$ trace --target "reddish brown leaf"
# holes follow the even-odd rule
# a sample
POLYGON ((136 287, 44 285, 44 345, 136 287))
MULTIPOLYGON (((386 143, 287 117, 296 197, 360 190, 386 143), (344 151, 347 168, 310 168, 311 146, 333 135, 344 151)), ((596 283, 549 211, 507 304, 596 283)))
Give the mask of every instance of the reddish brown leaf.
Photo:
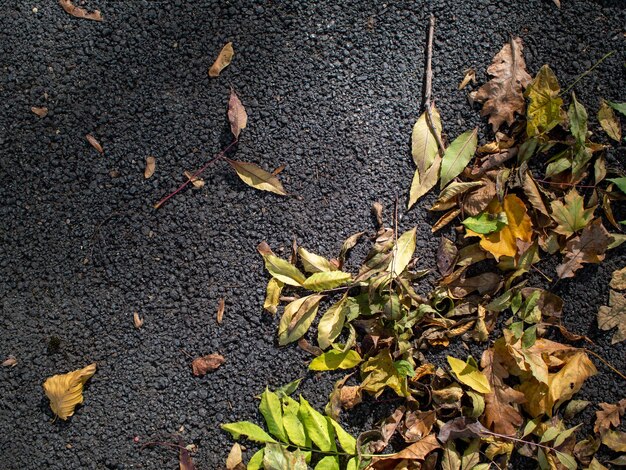
POLYGON ((559 278, 569 278, 586 263, 599 263, 604 259, 606 250, 611 240, 610 236, 606 229, 603 227, 601 219, 597 219, 584 228, 581 235, 569 240, 566 246, 566 255, 563 261, 556 269, 559 278))
POLYGON ((626 412, 626 398, 621 400, 617 404, 599 403, 599 405, 602 409, 600 411, 596 411, 596 421, 594 427, 594 432, 603 434, 612 427, 616 428, 620 425, 621 417, 626 412))
POLYGON ((95 10, 92 12, 87 11, 85 8, 75 6, 71 0, 59 0, 59 3, 64 10, 69 14, 75 17, 80 18, 97 21, 102 21, 102 16, 100 10, 95 10))
POLYGON ((192 365, 192 371, 195 376, 203 376, 207 373, 215 370, 219 368, 223 363, 225 359, 222 355, 216 353, 197 358, 193 360, 192 365))
POLYGON ((101 145, 91 134, 88 134, 85 136, 90 145, 100 153, 103 154, 103 149, 101 145))
POLYGON ((220 324, 222 323, 225 307, 225 299, 221 297, 218 301, 217 316, 217 323, 220 324))
POLYGON ((46 107, 37 107, 33 106, 32 108, 31 106, 31 111, 39 117, 41 118, 45 117, 48 113, 48 108, 46 107))
POLYGON ((231 89, 227 113, 231 128, 231 131, 237 140, 242 129, 246 128, 247 124, 247 114, 245 109, 235 92, 231 89))
POLYGON ((212 78, 218 77, 223 69, 228 66, 231 62, 234 55, 234 51, 233 47, 232 42, 228 42, 222 49, 219 54, 217 58, 209 70, 208 75, 212 78))

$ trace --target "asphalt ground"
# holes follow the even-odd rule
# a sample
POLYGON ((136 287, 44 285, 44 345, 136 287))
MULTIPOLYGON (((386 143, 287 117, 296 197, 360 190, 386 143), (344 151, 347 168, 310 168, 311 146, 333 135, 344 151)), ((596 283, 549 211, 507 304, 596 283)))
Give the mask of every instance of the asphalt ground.
MULTIPOLYGON (((433 92, 449 139, 478 124, 481 143, 490 138, 490 130, 457 86, 466 68, 475 67, 481 84, 490 61, 510 35, 520 35, 531 75, 548 62, 565 86, 610 50, 618 51, 575 87, 578 99, 590 109, 598 108, 600 97, 624 102, 626 86, 625 47, 626 6, 622 0, 563 0, 559 10, 551 0, 393 1, 213 1, 89 0, 87 7, 102 10, 103 23, 72 18, 53 0, 0 1, 0 356, 15 355, 17 367, 0 369, 0 469, 177 469, 177 453, 163 447, 141 448, 149 440, 175 442, 174 433, 198 447, 194 457, 200 469, 219 469, 233 441, 218 428, 221 423, 245 419, 258 420, 256 394, 303 376, 301 394, 321 408, 339 374, 313 375, 305 371, 309 356, 294 346, 279 349, 274 338, 278 320, 261 311, 267 277, 255 246, 264 239, 279 253, 287 254, 293 238, 309 249, 326 256, 335 255, 347 235, 363 230, 373 231, 369 205, 378 199, 390 211, 396 194, 404 208, 414 167, 410 157, 410 130, 419 112, 428 13, 437 15, 433 92), (206 171, 204 189, 183 191, 157 211, 152 205, 184 181, 183 171, 197 169, 230 140, 225 113, 230 87, 236 89, 250 117, 234 156, 270 169, 286 164, 281 179, 294 197, 283 198, 246 187, 223 163, 206 171), (93 363, 99 368, 84 390, 85 402, 69 421, 54 420, 41 386, 46 377, 93 363), (227 360, 219 370, 202 378, 192 377, 189 356, 221 352, 227 360), (225 42, 232 41, 237 55, 218 79, 209 79, 206 71, 225 42), (156 156, 156 173, 148 181, 142 176, 147 155, 156 156), (215 313, 219 297, 226 297, 224 323, 216 324, 215 313), (105 148, 102 156, 84 140, 91 132, 105 148), (140 331, 133 327, 132 314, 137 310, 146 320, 140 331), (47 106, 49 115, 39 119, 30 106, 47 106)), ((591 336, 594 350, 622 370, 626 369, 624 345, 610 346, 610 334, 596 330, 596 309, 607 302, 610 273, 626 263, 624 249, 611 251, 602 265, 585 267, 574 279, 562 281, 555 290, 565 299, 565 323, 575 332, 591 336)), ((429 232, 434 219, 426 210, 433 194, 401 217, 401 230, 417 225, 420 267, 433 267, 438 238, 429 232)), ((599 363, 600 374, 590 379, 579 397, 612 403, 623 397, 624 383, 599 363)), ((355 432, 366 430, 386 408, 368 402, 346 415, 346 424, 355 432)), ((607 153, 609 165, 619 166, 626 156, 624 145, 607 153)), ((440 362, 448 351, 432 351, 433 360, 440 362)), ((362 249, 351 256, 351 267, 357 267, 362 249)), ((590 423, 593 409, 581 417, 590 423)), ((599 132, 592 116, 591 131, 599 132)))

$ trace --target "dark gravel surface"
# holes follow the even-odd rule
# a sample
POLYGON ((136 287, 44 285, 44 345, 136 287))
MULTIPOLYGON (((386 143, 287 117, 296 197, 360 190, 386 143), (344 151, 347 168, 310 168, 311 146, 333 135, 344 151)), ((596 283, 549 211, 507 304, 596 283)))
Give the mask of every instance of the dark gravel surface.
MULTIPOLYGON (((276 320, 261 311, 266 275, 254 247, 262 240, 286 254, 293 237, 309 249, 331 257, 348 234, 371 229, 370 203, 380 199, 389 209, 397 192, 404 207, 413 169, 409 153, 409 133, 419 111, 428 5, 420 1, 221 2, 195 1, 89 0, 89 7, 100 8, 106 20, 100 23, 72 18, 54 0, 0 1, 0 299, 0 356, 15 355, 20 363, 14 368, 0 370, 0 467, 4 469, 177 469, 177 454, 163 448, 141 449, 133 438, 171 440, 173 432, 199 447, 195 459, 201 469, 220 469, 232 441, 217 427, 223 422, 257 418, 255 397, 266 385, 277 386, 304 375, 302 393, 317 406, 323 406, 336 375, 316 377, 306 373, 307 355, 295 347, 275 347, 276 320), (151 205, 183 181, 182 171, 196 169, 230 139, 224 113, 230 86, 235 87, 250 115, 236 157, 269 168, 288 165, 281 177, 294 198, 281 198, 249 189, 222 164, 206 172, 205 189, 180 193, 158 212, 151 205), (95 363, 99 369, 85 390, 85 403, 68 422, 55 421, 40 387, 45 377, 95 363), (220 352, 227 361, 217 372, 200 379, 192 376, 185 350, 192 356, 220 352), (207 70, 220 48, 229 40, 235 44, 235 62, 217 79, 209 80, 207 70), (142 178, 146 155, 157 156, 156 174, 149 180, 142 178), (214 319, 217 300, 226 296, 225 322, 219 327, 214 319), (83 137, 90 132, 104 145, 104 156, 91 149, 83 137), (138 332, 131 323, 134 310, 145 316, 145 325, 138 332), (47 106, 51 112, 43 120, 31 113, 30 106, 47 106)), ((626 12, 623 0, 564 0, 561 11, 549 0, 441 0, 431 6, 438 18, 434 63, 434 91, 449 138, 479 124, 484 142, 489 131, 457 86, 466 68, 474 66, 482 83, 487 64, 511 34, 522 36, 530 73, 549 62, 565 85, 610 50, 619 51, 575 88, 581 102, 596 111, 600 97, 624 101, 626 86, 624 35, 626 12)), ((610 347, 609 335, 596 331, 595 316, 598 306, 607 301, 610 272, 626 262, 625 250, 615 250, 603 265, 585 268, 576 279, 560 283, 569 327, 596 340, 595 350, 624 371, 626 365, 624 345, 610 347)), ((418 224, 418 251, 423 267, 432 266, 438 239, 429 232, 433 219, 424 210, 430 197, 402 218, 403 229, 418 224)), ((600 374, 590 380, 581 395, 595 402, 622 399, 624 384, 599 364, 600 374)), ((348 419, 357 430, 366 429, 380 412, 365 404, 348 419)), ((613 165, 625 156, 624 147, 608 156, 613 165)))

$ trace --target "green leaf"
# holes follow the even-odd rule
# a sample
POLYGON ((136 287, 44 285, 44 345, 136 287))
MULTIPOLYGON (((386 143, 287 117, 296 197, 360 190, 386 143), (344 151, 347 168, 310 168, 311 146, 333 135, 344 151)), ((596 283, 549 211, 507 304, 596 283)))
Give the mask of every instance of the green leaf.
POLYGON ((563 101, 559 95, 560 91, 560 87, 557 79, 553 72, 548 65, 544 65, 539 71, 533 81, 527 88, 524 95, 529 98, 530 102, 527 108, 527 135, 531 138, 548 132, 562 122, 562 112, 561 108, 563 101))
POLYGON ((448 355, 447 360, 456 378, 462 383, 469 386, 474 390, 480 393, 489 393, 491 390, 487 377, 479 370, 475 360, 470 356, 466 362, 448 355))
POLYGON ((397 241, 393 259, 390 268, 393 267, 393 272, 398 276, 405 270, 412 258, 416 247, 416 226, 412 229, 402 234, 397 241))
POLYGON ((622 192, 626 194, 626 177, 622 177, 618 178, 612 178, 606 180, 612 182, 622 191, 622 192))
POLYGON ((554 447, 558 447, 565 442, 565 440, 569 438, 576 430, 582 426, 582 423, 575 426, 573 427, 564 431, 560 432, 556 438, 553 445, 554 447))
POLYGON ((497 214, 492 214, 485 211, 475 216, 467 218, 461 222, 465 227, 476 233, 483 234, 488 234, 496 232, 500 230, 508 224, 506 213, 502 212, 497 214))
POLYGON ((351 274, 341 271, 328 271, 326 272, 318 272, 313 274, 303 282, 303 286, 304 288, 315 291, 322 291, 336 288, 346 284, 351 280, 351 274))
POLYGON ((280 195, 287 195, 279 179, 275 176, 259 167, 255 164, 251 163, 226 159, 226 160, 236 172, 242 181, 253 188, 274 193, 280 195))
POLYGON ((332 271, 336 271, 337 267, 324 257, 320 256, 309 251, 302 247, 298 247, 298 254, 303 264, 305 271, 312 273, 332 271))
POLYGON ((345 306, 347 297, 346 293, 342 298, 328 309, 321 318, 318 327, 318 344, 321 349, 327 349, 331 344, 340 334, 345 322, 345 306))
POLYGON ((287 397, 295 392, 298 387, 303 379, 299 378, 291 382, 276 389, 275 392, 279 398, 287 397))
POLYGON ((265 449, 263 448, 259 450, 250 458, 250 459, 247 465, 247 470, 259 470, 263 468, 263 464, 264 454, 265 449))
POLYGON ((389 349, 387 348, 382 350, 375 356, 370 358, 361 365, 361 371, 362 379, 361 388, 375 396, 379 396, 387 386, 395 391, 399 396, 409 396, 409 394, 406 377, 400 375, 394 365, 389 349))
POLYGON ((574 188, 564 196, 564 203, 558 200, 551 203, 552 213, 552 218, 558 224, 554 231, 568 237, 581 230, 589 224, 593 217, 595 207, 585 209, 584 204, 584 198, 574 188))
POLYGON ((324 371, 340 369, 349 369, 358 365, 362 359, 360 355, 355 350, 349 350, 345 352, 335 350, 331 350, 326 352, 312 360, 309 366, 309 370, 320 371, 324 371))
POLYGON ((621 142, 622 135, 621 130, 621 125, 613 110, 604 99, 602 101, 597 116, 599 123, 608 136, 614 140, 621 142))
POLYGON ((303 424, 307 435, 320 450, 326 452, 336 450, 334 430, 323 415, 311 407, 309 403, 302 397, 300 397, 300 407, 298 413, 300 420, 303 424))
POLYGON ((572 101, 569 108, 568 114, 570 121, 570 129, 572 134, 576 139, 579 145, 584 145, 587 135, 588 125, 587 127, 588 116, 584 106, 578 102, 574 93, 572 93, 572 101))
POLYGON ((286 306, 279 325, 278 334, 279 345, 283 346, 299 339, 307 332, 317 313, 319 304, 324 295, 310 295, 305 297, 295 300, 286 306))
POLYGON ((323 457, 314 468, 316 470, 340 470, 339 461, 338 456, 331 455, 323 457))
POLYGON ((259 409, 265 420, 269 432, 283 442, 287 442, 287 436, 283 424, 283 418, 281 402, 277 394, 266 388, 262 395, 259 409))
POLYGON ((287 397, 283 399, 283 424, 289 439, 295 445, 303 447, 307 446, 307 439, 303 424, 302 424, 298 415, 299 403, 291 398, 287 397))
POLYGON ((558 459, 561 463, 563 465, 569 470, 576 470, 578 467, 577 463, 574 457, 571 455, 558 451, 557 450, 556 455, 558 459))
POLYGON ((407 377, 411 378, 415 375, 415 371, 411 363, 405 360, 400 360, 393 362, 393 364, 396 370, 401 377, 407 377))
POLYGON ((608 103, 610 107, 619 112, 623 115, 626 116, 626 103, 618 103, 607 100, 607 104, 608 103))
POLYGON ((257 425, 251 422, 245 421, 230 423, 221 425, 222 429, 230 433, 236 441, 242 435, 252 441, 264 443, 276 443, 276 441, 261 428, 257 425))
POLYGON ((462 172, 473 156, 476 150, 477 144, 477 127, 462 134, 453 141, 447 149, 442 160, 440 174, 440 188, 444 188, 447 184, 462 172))
POLYGON ((285 284, 299 287, 305 282, 305 276, 297 268, 287 261, 280 258, 271 253, 263 254, 265 262, 265 267, 272 276, 285 284))
POLYGON ((338 440, 341 447, 344 451, 350 454, 356 454, 356 439, 345 431, 339 423, 330 417, 325 417, 334 429, 338 440))
POLYGON ((349 460, 346 467, 346 470, 358 470, 358 466, 356 457, 354 457, 349 460))

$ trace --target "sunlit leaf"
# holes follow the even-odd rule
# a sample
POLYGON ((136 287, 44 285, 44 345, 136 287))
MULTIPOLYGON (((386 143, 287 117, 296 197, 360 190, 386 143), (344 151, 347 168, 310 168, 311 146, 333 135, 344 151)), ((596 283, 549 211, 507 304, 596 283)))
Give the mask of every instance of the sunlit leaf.
POLYGON ((84 399, 82 394, 84 383, 96 373, 96 364, 93 363, 85 367, 65 374, 55 375, 46 379, 43 385, 44 391, 50 402, 50 406, 53 412, 61 419, 66 420, 74 414, 74 410, 77 405, 82 404, 84 399))
POLYGON ((613 344, 626 340, 626 297, 621 293, 611 290, 609 291, 609 306, 601 306, 598 311, 597 318, 598 327, 602 330, 607 331, 617 327, 617 328, 610 342, 613 344))
POLYGON ((287 435, 284 428, 283 421, 283 416, 281 403, 278 395, 266 388, 261 397, 261 402, 259 406, 259 410, 264 418, 268 429, 271 434, 283 442, 287 442, 287 435))
POLYGON ((357 366, 362 360, 361 356, 354 350, 351 349, 344 352, 335 350, 331 350, 313 359, 309 365, 309 370, 320 371, 324 371, 340 369, 349 369, 357 366))
POLYGON ((562 122, 562 108, 563 101, 559 95, 560 89, 557 79, 553 72, 548 65, 544 65, 539 71, 533 81, 526 89, 525 95, 530 101, 527 110, 527 135, 530 137, 541 135, 546 133, 562 122))
POLYGON ((504 212, 497 214, 492 214, 488 212, 484 212, 474 217, 468 217, 461 222, 464 226, 473 232, 484 235, 496 232, 500 230, 507 225, 507 220, 506 213, 504 212))
POLYGON ((462 172, 474 155, 477 145, 477 128, 462 134, 455 139, 446 150, 441 163, 440 176, 440 187, 443 189, 448 183, 462 172))
POLYGON ((337 270, 337 267, 324 257, 320 256, 309 251, 302 247, 298 247, 298 254, 303 264, 305 271, 311 273, 333 271, 337 270))
POLYGON ((273 253, 262 254, 265 262, 265 266, 268 271, 274 278, 283 283, 294 286, 301 286, 306 279, 304 275, 297 268, 287 261, 274 255, 273 253))
POLYGON ((595 207, 585 209, 584 204, 584 198, 574 189, 565 195, 564 202, 558 200, 551 203, 552 217, 558 224, 554 231, 568 237, 572 235, 587 226, 593 217, 595 207))
POLYGON ((287 195, 279 179, 275 176, 252 163, 245 162, 228 159, 227 161, 236 172, 242 181, 253 188, 274 193, 280 195, 287 195))
POLYGON ((228 66, 231 62, 234 55, 234 51, 233 47, 232 42, 228 42, 221 50, 217 58, 208 71, 208 75, 213 78, 218 77, 224 68, 228 66))
POLYGON ((320 348, 327 349, 331 344, 340 334, 345 322, 345 306, 347 298, 345 294, 341 299, 330 307, 328 309, 321 318, 318 327, 318 344, 320 348))
POLYGON ((620 123, 611 106, 603 99, 597 115, 598 121, 603 129, 609 137, 618 142, 621 142, 622 136, 621 127, 620 123))
POLYGON ((393 267, 393 271, 396 275, 400 275, 405 270, 412 258, 416 247, 416 233, 417 229, 415 226, 413 229, 404 233, 398 238, 394 252, 394 256, 391 265, 393 267))
POLYGON ((325 271, 323 272, 317 272, 308 277, 303 283, 302 286, 307 289, 315 291, 322 291, 336 288, 346 284, 351 281, 351 274, 341 271, 325 271))
POLYGON ((252 441, 264 443, 276 443, 276 441, 261 428, 257 425, 251 422, 245 421, 230 423, 221 425, 221 429, 230 433, 234 439, 238 439, 241 435, 252 441))
POLYGON ((234 91, 231 89, 227 113, 232 133, 237 140, 240 133, 247 125, 247 114, 245 109, 239 98, 234 91))
POLYGON ((267 286, 266 295, 264 302, 263 308, 274 315, 277 311, 277 308, 279 304, 282 290, 284 283, 272 277, 268 282, 267 286))
POLYGON ((280 321, 278 332, 278 340, 280 346, 296 341, 300 338, 307 332, 317 313, 319 303, 324 296, 320 295, 311 295, 295 300, 286 306, 280 321))
POLYGON ((489 393, 491 390, 488 379, 478 368, 478 366, 474 360, 470 357, 467 362, 447 355, 447 360, 454 374, 459 381, 480 393, 489 393))
POLYGON ((336 449, 334 428, 324 416, 316 410, 312 408, 308 402, 302 397, 300 397, 300 406, 298 415, 305 428, 307 435, 320 450, 328 452, 336 449))

